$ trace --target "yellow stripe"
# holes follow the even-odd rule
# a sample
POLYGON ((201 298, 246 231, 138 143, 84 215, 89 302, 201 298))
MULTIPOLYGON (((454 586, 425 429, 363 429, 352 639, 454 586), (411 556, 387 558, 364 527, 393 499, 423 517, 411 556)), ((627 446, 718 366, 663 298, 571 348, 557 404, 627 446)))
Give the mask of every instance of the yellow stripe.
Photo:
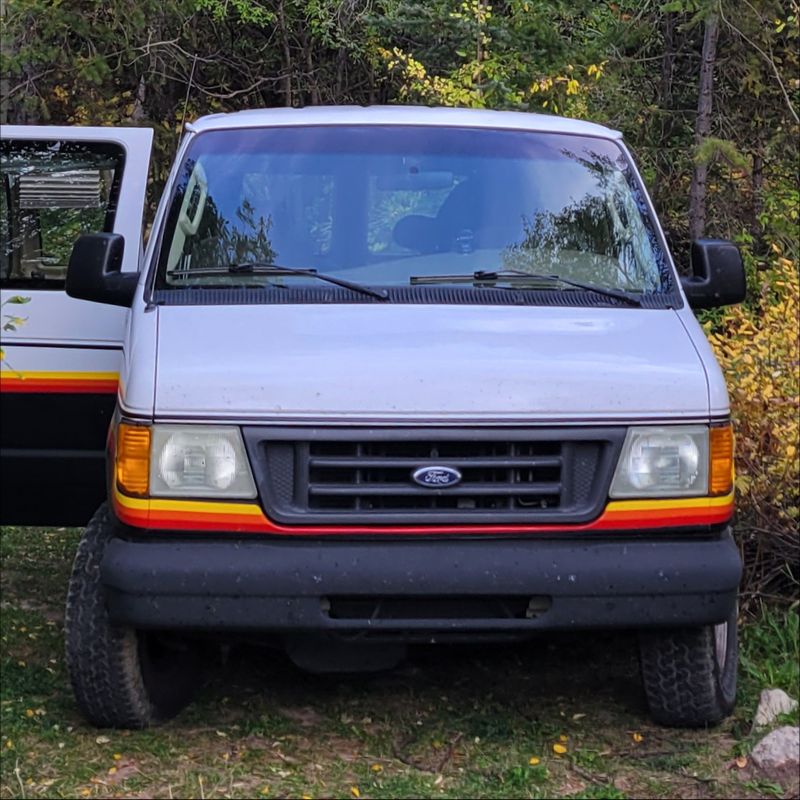
POLYGON ((732 504, 734 497, 733 491, 729 495, 716 497, 679 498, 679 499, 614 501, 609 503, 606 508, 607 511, 634 511, 665 510, 720 507, 732 504))
POLYGON ((115 490, 116 499, 122 506, 136 510, 167 511, 194 513, 203 513, 248 515, 262 517, 261 508, 253 502, 232 503, 228 502, 161 499, 154 499, 150 500, 126 496, 115 490))
MULTIPOLYGON (((169 499, 143 499, 126 496, 115 490, 116 498, 121 505, 136 510, 169 511, 193 513, 203 513, 248 515, 256 517, 262 517, 261 507, 253 502, 233 503, 213 500, 209 501, 169 499)), ((732 504, 734 496, 732 492, 728 496, 653 500, 614 501, 607 504, 605 512, 664 510, 723 507, 732 504)))
POLYGON ((84 380, 118 380, 119 376, 117 372, 63 372, 41 371, 26 371, 22 372, 15 370, 13 372, 7 371, 0 375, 1 378, 35 379, 44 380, 73 380, 77 379, 84 380))
POLYGON ((150 503, 150 511, 178 511, 192 513, 203 513, 224 514, 262 516, 261 508, 253 502, 232 503, 219 501, 206 502, 202 501, 178 500, 162 500, 152 499, 150 503))

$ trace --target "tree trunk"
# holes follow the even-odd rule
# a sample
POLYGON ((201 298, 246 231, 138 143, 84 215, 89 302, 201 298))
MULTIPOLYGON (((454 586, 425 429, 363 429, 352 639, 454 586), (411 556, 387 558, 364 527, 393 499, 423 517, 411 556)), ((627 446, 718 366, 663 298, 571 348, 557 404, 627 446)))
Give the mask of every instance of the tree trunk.
POLYGON ((764 142, 759 129, 752 159, 752 175, 751 179, 752 201, 752 208, 750 226, 751 234, 758 250, 762 248, 763 229, 759 219, 763 209, 764 160, 764 142))
POLYGON ((136 94, 134 100, 132 112, 130 116, 130 121, 135 124, 139 124, 144 120, 145 116, 146 83, 144 75, 141 75, 137 86, 136 94))
MULTIPOLYGON (((10 84, 7 73, 3 72, 0 76, 0 124, 7 124, 9 117, 9 113, 8 93, 10 89, 10 84)), ((0 23, 7 32, 7 7, 6 0, 0 0, 0 23)), ((10 57, 11 53, 11 47, 6 36, 0 37, 0 51, 4 57, 10 57)))
POLYGON ((675 42, 675 12, 665 12, 663 20, 663 49, 659 93, 659 105, 662 112, 661 129, 661 145, 666 144, 672 134, 673 122, 672 114, 673 106, 673 81, 676 43, 675 42))
POLYGON ((283 76, 282 80, 285 106, 289 107, 293 106, 292 82, 293 70, 292 56, 285 13, 284 2, 278 3, 278 20, 282 44, 283 54, 283 76))
MULTIPOLYGON (((698 110, 695 128, 694 144, 696 153, 710 132, 713 101, 713 71, 716 58, 719 29, 719 18, 712 13, 705 22, 698 96, 698 110)), ((696 161, 690 190, 689 231, 691 240, 704 236, 706 221, 706 206, 708 161, 696 161)))

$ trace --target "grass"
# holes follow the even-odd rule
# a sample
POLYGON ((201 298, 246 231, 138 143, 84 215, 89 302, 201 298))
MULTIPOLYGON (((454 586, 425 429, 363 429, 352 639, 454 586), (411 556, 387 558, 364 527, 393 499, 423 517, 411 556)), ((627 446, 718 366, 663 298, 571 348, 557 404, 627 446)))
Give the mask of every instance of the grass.
POLYGON ((76 713, 64 666, 62 631, 64 593, 78 533, 73 530, 4 528, 0 537, 2 564, 2 613, 0 617, 0 797, 329 797, 362 798, 433 797, 538 798, 558 796, 581 798, 671 797, 775 797, 784 792, 779 785, 731 768, 732 759, 751 745, 750 721, 762 687, 777 686, 798 697, 798 628, 796 612, 765 611, 743 629, 739 708, 731 719, 712 731, 676 731, 659 728, 648 722, 640 685, 634 637, 628 634, 574 634, 543 637, 523 646, 417 648, 403 665, 386 673, 348 678, 312 676, 299 671, 279 652, 244 646, 232 649, 228 661, 209 664, 209 679, 197 702, 162 728, 138 732, 95 730, 76 713), (553 751, 556 743, 567 748, 562 756, 553 751))

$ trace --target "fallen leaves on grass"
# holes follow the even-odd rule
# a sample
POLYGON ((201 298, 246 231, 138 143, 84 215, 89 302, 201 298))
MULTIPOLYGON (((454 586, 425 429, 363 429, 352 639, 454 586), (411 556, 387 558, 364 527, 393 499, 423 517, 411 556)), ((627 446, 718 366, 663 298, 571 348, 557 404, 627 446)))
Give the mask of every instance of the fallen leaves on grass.
POLYGON ((559 756, 567 753, 567 747, 559 743, 555 743, 552 747, 554 753, 559 756))
POLYGON ((641 733, 637 732, 633 732, 631 735, 633 740, 636 744, 638 744, 644 741, 644 737, 641 733))

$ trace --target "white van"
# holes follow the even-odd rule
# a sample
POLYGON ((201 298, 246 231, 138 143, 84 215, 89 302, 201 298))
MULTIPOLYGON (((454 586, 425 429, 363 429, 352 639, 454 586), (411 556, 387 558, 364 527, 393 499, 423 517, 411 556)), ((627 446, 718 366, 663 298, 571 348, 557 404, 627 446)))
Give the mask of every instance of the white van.
POLYGON ((692 279, 679 279, 650 201, 619 133, 594 124, 534 114, 446 109, 355 107, 265 110, 208 116, 188 126, 142 255, 141 225, 151 134, 146 130, 4 127, 2 156, 3 424, 3 518, 15 524, 83 524, 99 505, 79 545, 66 608, 67 658, 78 705, 90 721, 101 726, 141 727, 171 716, 189 701, 202 662, 197 649, 205 637, 260 636, 283 645, 298 664, 314 670, 376 669, 398 662, 409 643, 526 638, 550 629, 638 628, 645 690, 653 718, 665 724, 695 726, 720 722, 734 706, 737 657, 736 606, 741 564, 730 531, 733 503, 732 435, 725 383, 692 310, 739 302, 746 287, 740 254, 728 241, 705 240, 692 243, 692 279))

